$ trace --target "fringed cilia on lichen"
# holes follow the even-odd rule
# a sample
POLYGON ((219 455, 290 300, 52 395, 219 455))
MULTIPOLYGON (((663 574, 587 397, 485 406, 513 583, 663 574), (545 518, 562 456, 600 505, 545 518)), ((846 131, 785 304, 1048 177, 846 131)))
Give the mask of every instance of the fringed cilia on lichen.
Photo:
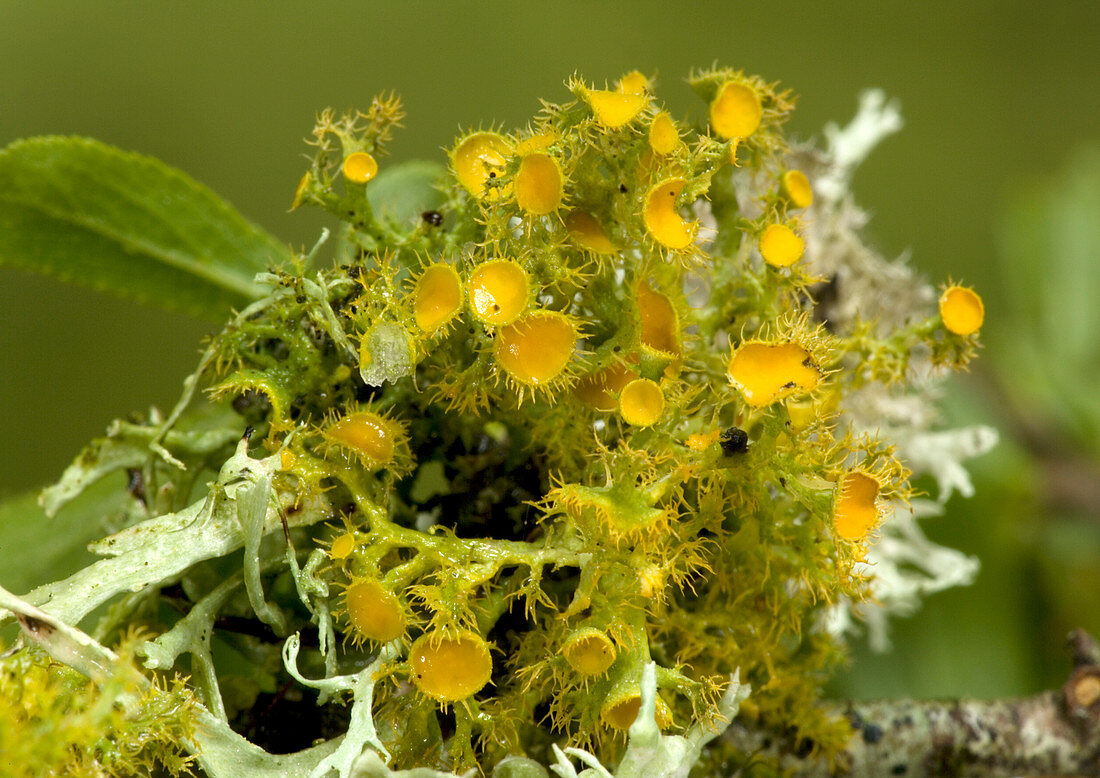
MULTIPOLYGON (((97 636, 137 624, 164 633, 137 649, 149 668, 169 669, 188 651, 199 698, 222 721, 271 751, 292 750, 349 731, 341 746, 318 746, 313 775, 354 775, 353 765, 488 771, 508 756, 562 763, 558 745, 587 750, 606 765, 633 764, 627 730, 645 715, 667 736, 720 732, 733 709, 722 696, 739 671, 740 722, 831 758, 851 732, 815 705, 855 620, 892 600, 867 562, 882 534, 923 540, 910 517, 909 458, 932 424, 936 380, 973 357, 984 310, 973 290, 950 284, 939 298, 900 262, 888 262, 864 247, 856 234, 864 219, 846 191, 851 168, 898 123, 895 109, 871 94, 851 128, 830 130, 826 149, 791 142, 783 131, 795 98, 775 83, 722 67, 689 77, 704 107, 694 119, 677 119, 656 97, 653 80, 635 71, 604 90, 573 77, 568 102, 545 105, 524 129, 476 128, 455 139, 438 179, 385 163, 386 146, 404 116, 396 97, 377 97, 366 113, 322 113, 312 138, 312 161, 293 195, 293 207, 318 206, 341 220, 335 268, 309 269, 319 248, 260 279, 268 291, 212 339, 180 405, 169 417, 118 425, 45 496, 54 511, 90 481, 123 467, 136 469, 151 488, 97 551, 151 571, 104 593, 78 577, 28 596, 71 624, 122 590, 97 636), (255 721, 281 705, 313 708, 310 686, 321 693, 305 736, 273 737, 255 721), (200 387, 215 408, 197 409, 200 387)), ((707 759, 730 766, 745 758, 718 744, 707 759)))

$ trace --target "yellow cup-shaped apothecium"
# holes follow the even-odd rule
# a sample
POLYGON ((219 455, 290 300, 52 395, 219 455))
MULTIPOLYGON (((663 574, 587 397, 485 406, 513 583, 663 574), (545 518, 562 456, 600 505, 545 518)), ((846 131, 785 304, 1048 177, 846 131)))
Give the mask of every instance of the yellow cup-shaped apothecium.
POLYGON ((686 180, 677 178, 658 183, 647 193, 644 215, 644 223, 649 234, 660 244, 668 248, 679 250, 685 249, 691 245, 695 237, 697 224, 683 219, 675 208, 677 197, 686 185, 686 180))
POLYGON ((760 239, 759 248, 761 254, 767 263, 776 267, 787 267, 794 264, 802 257, 805 246, 804 241, 787 226, 782 224, 772 224, 765 229, 760 239))
POLYGON ((502 193, 502 189, 488 189, 487 183, 491 177, 498 177, 503 173, 507 162, 512 153, 511 144, 505 137, 493 132, 484 131, 470 134, 461 140, 452 155, 452 164, 457 178, 467 191, 476 198, 497 199, 502 193))
POLYGON ((464 298, 462 282, 454 268, 447 264, 440 263, 428 266, 419 276, 413 294, 413 313, 418 327, 425 332, 434 332, 451 321, 461 308, 464 298))
POLYGON ((510 378, 523 385, 536 387, 549 384, 562 375, 574 353, 579 333, 575 324, 565 315, 549 311, 538 311, 525 316, 513 323, 498 330, 494 346, 494 353, 497 363, 510 378))
POLYGON ((781 178, 781 182, 783 193, 795 208, 805 208, 811 205, 813 201, 813 191, 807 176, 801 171, 792 169, 785 172, 781 178))
POLYGON ((843 476, 837 486, 837 492, 834 503, 833 521, 834 529, 839 536, 847 540, 862 540, 878 524, 880 516, 876 502, 880 487, 879 482, 869 475, 860 471, 851 471, 843 476))
POLYGON ((798 432, 803 431, 822 416, 821 410, 813 398, 805 397, 789 400, 786 404, 791 431, 798 432))
POLYGON ((644 345, 662 352, 677 355, 681 353, 678 315, 670 299, 664 294, 653 289, 648 282, 643 282, 637 286, 636 298, 640 319, 640 342, 644 345))
POLYGON ((619 404, 619 414, 624 421, 632 426, 645 427, 655 424, 660 418, 664 410, 665 400, 659 384, 649 379, 640 378, 632 381, 625 385, 620 393, 619 404))
POLYGON ((353 454, 368 466, 384 466, 393 460, 398 442, 404 439, 404 429, 400 423, 371 411, 361 411, 349 415, 327 427, 321 433, 325 440, 342 448, 353 454))
POLYGON ((626 384, 639 377, 637 372, 631 369, 622 363, 616 363, 604 369, 582 376, 578 381, 574 389, 576 396, 584 402, 598 411, 604 412, 615 411, 618 407, 617 396, 626 384))
POLYGON ((806 393, 814 389, 820 381, 821 374, 808 351, 796 343, 773 344, 758 342, 749 342, 741 345, 732 355, 728 368, 728 374, 732 382, 741 392, 746 402, 755 407, 762 407, 795 393, 806 393))
POLYGON ((563 178, 559 163, 550 155, 542 153, 530 153, 523 157, 515 178, 514 189, 517 203, 524 212, 536 216, 549 214, 560 207, 563 194, 563 178))
POLYGON ((355 548, 356 542, 355 536, 351 533, 345 533, 338 536, 332 540, 329 550, 329 557, 335 560, 343 560, 349 557, 353 552, 355 548))
MULTIPOLYGON (((641 694, 638 685, 620 682, 614 686, 601 707, 601 717, 606 724, 615 729, 626 731, 633 725, 641 709, 641 694)), ((658 695, 655 702, 655 720, 660 729, 665 730, 672 725, 672 713, 666 702, 658 695)))
POLYGON ((644 95, 649 89, 649 79, 644 74, 636 70, 628 73, 621 78, 617 85, 617 91, 623 94, 644 95))
POLYGON ((619 91, 597 90, 585 90, 584 97, 599 124, 609 129, 618 129, 628 124, 644 110, 648 103, 648 98, 645 93, 626 93, 619 91))
POLYGON ((492 670, 492 661, 488 645, 482 637, 473 632, 464 630, 454 634, 448 634, 438 631, 427 633, 416 640, 410 648, 408 658, 412 681, 420 691, 441 702, 450 702, 464 699, 476 693, 488 683, 492 670))
POLYGON ((678 130, 674 121, 667 112, 662 111, 654 118, 650 127, 648 139, 650 147, 657 155, 666 156, 674 152, 681 146, 681 142, 678 130))
POLYGON ((759 94, 749 85, 738 82, 726 82, 720 86, 716 95, 710 106, 710 124, 716 134, 722 139, 745 138, 751 136, 759 127, 762 117, 762 106, 759 94))
POLYGON ((349 181, 358 184, 365 184, 374 178, 378 172, 378 164, 373 156, 365 152, 354 152, 344 159, 342 167, 343 176, 349 181))
POLYGON ((591 627, 583 627, 570 634, 562 644, 562 654, 573 669, 582 675, 591 676, 601 675, 607 671, 613 663, 617 655, 615 647, 608 635, 601 630, 591 627))
POLYGON ((344 604, 355 640, 366 639, 381 643, 389 642, 403 636, 406 626, 406 620, 404 608, 396 596, 384 588, 377 580, 367 578, 353 581, 346 589, 344 595, 344 604))
POLYGON ((529 286, 527 273, 517 262, 507 259, 490 260, 475 267, 470 273, 468 288, 470 302, 475 318, 486 324, 497 326, 508 324, 514 320, 526 309, 529 298, 529 286))
POLYGON ((581 248, 597 254, 606 255, 617 253, 618 248, 608 237, 600 223, 589 213, 582 211, 572 211, 564 216, 564 222, 569 234, 571 242, 581 248))
POLYGON ((517 141, 515 147, 515 154, 523 156, 536 152, 543 152, 552 146, 559 138, 558 134, 546 132, 548 133, 537 133, 517 141))
POLYGON ((965 336, 970 335, 978 331, 982 325, 984 318, 984 307, 980 296, 970 288, 959 286, 952 286, 945 290, 939 301, 939 309, 945 328, 955 334, 965 336))
POLYGON ((312 175, 310 171, 306 171, 300 179, 296 187, 290 210, 294 210, 298 208, 304 200, 307 191, 312 181, 312 175))

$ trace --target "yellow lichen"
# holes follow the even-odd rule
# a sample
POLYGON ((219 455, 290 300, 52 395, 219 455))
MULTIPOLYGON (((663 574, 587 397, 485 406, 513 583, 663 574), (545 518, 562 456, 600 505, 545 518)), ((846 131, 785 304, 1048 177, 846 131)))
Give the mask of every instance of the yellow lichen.
POLYGON ((498 330, 494 346, 494 353, 498 364, 510 378, 523 385, 534 387, 545 386, 561 376, 573 356, 579 335, 576 325, 567 317, 554 312, 540 311, 525 316, 514 323, 498 330))
POLYGON ((296 187, 290 210, 294 210, 298 208, 304 200, 307 191, 312 180, 311 172, 306 170, 296 187))
POLYGON ((756 90, 747 84, 736 82, 727 82, 720 87, 710 106, 710 125, 721 139, 746 138, 752 135, 759 127, 762 116, 762 107, 760 97, 756 90))
POLYGON ((683 250, 690 246, 695 238, 697 223, 689 222, 680 216, 676 209, 676 199, 687 183, 684 179, 677 178, 658 183, 647 194, 644 215, 644 223, 649 234, 660 244, 670 249, 683 250))
POLYGON ((946 329, 955 334, 965 336, 970 335, 978 331, 982 325, 984 318, 984 307, 980 296, 970 288, 959 286, 951 286, 944 291, 939 301, 939 309, 942 320, 946 329))
POLYGON ((447 264, 439 263, 428 266, 421 274, 417 280, 413 295, 412 305, 414 317, 419 328, 426 333, 434 332, 451 321, 461 308, 463 301, 463 289, 461 280, 453 267, 447 264))
POLYGON ((539 153, 530 153, 522 158, 515 180, 514 189, 517 203, 522 210, 531 215, 543 215, 556 211, 561 204, 563 193, 563 182, 561 170, 557 160, 547 154, 539 153))
POLYGON ((575 631, 567 637, 562 646, 562 654, 570 666, 579 673, 586 676, 595 676, 604 674, 612 665, 617 655, 614 645, 604 631, 590 627, 585 627, 575 631))
POLYGON ((353 454, 363 463, 372 467, 379 467, 389 464, 393 461, 398 441, 404 441, 404 429, 398 422, 371 411, 361 411, 350 415, 325 428, 322 433, 325 440, 342 448, 353 454))
POLYGON ((342 171, 345 178, 352 183, 365 184, 372 180, 378 173, 378 164, 374 157, 367 152, 356 152, 349 155, 343 162, 342 171))
POLYGON ((787 267, 798 261, 802 256, 804 249, 804 241, 799 237, 788 227, 782 224, 772 224, 767 227, 760 239, 759 248, 761 254, 767 263, 776 267, 787 267))
POLYGON ((621 78, 617 85, 617 89, 621 94, 643 95, 649 90, 650 84, 649 80, 644 74, 636 70, 628 73, 621 78))
POLYGON ((813 202, 813 191, 807 176, 800 170, 788 170, 782 175, 781 182, 783 193, 795 208, 808 208, 813 202))
POLYGON ((546 151, 558 140, 558 136, 554 133, 548 132, 544 132, 531 135, 517 142, 515 146, 515 154, 522 157, 532 153, 546 151))
POLYGON ((663 156, 671 154, 679 148, 682 144, 676 124, 667 112, 662 111, 655 116, 649 130, 649 144, 654 153, 663 156))
POLYGON ((738 388, 749 405, 762 407, 795 393, 806 393, 814 389, 820 380, 821 374, 809 352, 797 343, 772 344, 757 342, 748 342, 739 347, 732 355, 727 372, 734 386, 738 388))
POLYGON ((607 368, 585 375, 580 378, 575 386, 574 391, 578 398, 599 411, 606 412, 616 410, 618 406, 617 396, 624 386, 632 380, 638 377, 638 373, 621 363, 617 363, 607 368))
POLYGON ((494 132, 477 132, 464 137, 455 149, 452 156, 452 166, 459 181, 472 196, 492 200, 499 198, 503 193, 501 189, 488 187, 489 179, 501 176, 512 153, 511 145, 507 139, 494 132))
POLYGON ((619 414, 624 421, 633 426, 645 427, 655 424, 660 418, 663 412, 665 403, 664 396, 659 385, 654 381, 642 378, 634 380, 625 385, 620 393, 619 404, 619 414))
POLYGON ((350 533, 345 533, 333 539, 329 549, 329 556, 335 560, 343 560, 349 557, 355 549, 356 541, 355 536, 350 533))
POLYGON ((406 619, 404 609, 395 595, 384 588, 377 580, 370 578, 354 580, 344 592, 344 605, 356 642, 365 639, 381 643, 389 642, 403 636, 406 626, 406 619))
MULTIPOLYGON (((601 716, 605 723, 616 730, 628 731, 637 718, 641 707, 641 699, 640 692, 636 690, 628 690, 609 697, 601 710, 601 716)), ((655 722, 661 730, 668 729, 672 724, 672 714, 667 704, 658 695, 655 708, 655 722)))
POLYGON ((582 211, 572 211, 565 216, 564 221, 572 242, 578 246, 594 253, 606 255, 616 253, 618 249, 607 236, 605 231, 596 219, 589 213, 582 211))
POLYGON ((526 271, 515 261, 506 259, 489 261, 477 266, 470 274, 468 285, 470 304, 475 317, 481 322, 496 326, 508 324, 517 318, 527 307, 529 296, 529 284, 526 271))
POLYGON ((618 129, 630 123, 644 110, 648 103, 648 99, 644 92, 640 93, 624 93, 619 91, 597 90, 584 90, 584 97, 599 124, 609 129, 618 129))
POLYGON ((864 539, 867 535, 879 522, 879 513, 876 502, 880 487, 879 482, 867 474, 860 471, 851 471, 843 476, 837 487, 837 493, 834 504, 833 525, 837 534, 844 539, 856 541, 864 539))
MULTIPOLYGON (((654 661, 659 724, 701 729, 718 721, 723 688, 736 665, 753 685, 745 725, 761 732, 796 732, 832 763, 851 731, 814 708, 828 660, 843 656, 843 641, 813 627, 838 602, 869 608, 878 571, 862 565, 886 507, 909 498, 908 473, 891 452, 893 427, 849 419, 856 400, 879 388, 924 404, 932 394, 909 383, 966 363, 975 350, 982 305, 972 291, 951 285, 936 316, 921 285, 878 319, 866 284, 849 283, 853 277, 890 278, 895 266, 860 246, 855 226, 844 235, 848 250, 816 258, 814 238, 829 226, 807 175, 822 172, 820 152, 784 136, 791 93, 756 76, 718 66, 691 76, 704 115, 680 123, 681 106, 660 103, 653 80, 635 71, 603 91, 572 78, 563 104, 546 103, 525 126, 465 132, 449 149, 450 175, 436 176, 428 166, 403 168, 366 191, 352 179, 334 182, 347 155, 361 149, 382 158, 395 115, 385 100, 340 119, 328 113, 297 197, 345 220, 336 267, 302 273, 302 257, 264 276, 264 299, 217 337, 208 382, 257 432, 247 449, 270 474, 301 562, 335 593, 334 624, 363 650, 328 656, 344 671, 388 640, 376 707, 393 771, 417 768, 488 773, 505 754, 544 756, 548 742, 564 739, 612 764, 641 706, 641 681, 654 661), (318 526, 335 515, 342 526, 318 526)), ((311 612, 325 639, 321 594, 293 586, 293 554, 265 573, 264 598, 286 616, 288 632, 308 627, 311 612)), ((218 472, 222 447, 182 476, 158 469, 183 496, 197 472, 218 472)), ((302 657, 315 678, 323 672, 312 650, 302 657)))
POLYGON ((414 642, 409 650, 408 663, 412 682, 422 692, 440 702, 451 702, 464 699, 481 690, 489 681, 492 670, 492 661, 488 645, 482 637, 471 631, 461 631, 453 635, 436 631, 423 635, 414 642))
POLYGON ((681 352, 678 316, 674 307, 666 295, 653 289, 647 281, 637 286, 636 298, 640 319, 640 341, 642 345, 670 354, 677 355, 681 352))

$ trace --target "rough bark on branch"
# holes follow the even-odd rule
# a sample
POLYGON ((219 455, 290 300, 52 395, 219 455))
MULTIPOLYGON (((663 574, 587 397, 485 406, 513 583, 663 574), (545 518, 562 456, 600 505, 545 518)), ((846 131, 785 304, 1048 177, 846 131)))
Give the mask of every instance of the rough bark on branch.
POLYGON ((1019 700, 975 701, 914 701, 896 700, 840 704, 836 709, 850 720, 854 732, 840 763, 831 770, 821 761, 798 753, 811 750, 735 726, 726 734, 742 752, 778 755, 783 766, 799 776, 831 776, 920 778, 927 776, 1100 776, 1100 649, 1095 641, 1081 630, 1070 634, 1069 645, 1075 667, 1064 687, 1019 700))

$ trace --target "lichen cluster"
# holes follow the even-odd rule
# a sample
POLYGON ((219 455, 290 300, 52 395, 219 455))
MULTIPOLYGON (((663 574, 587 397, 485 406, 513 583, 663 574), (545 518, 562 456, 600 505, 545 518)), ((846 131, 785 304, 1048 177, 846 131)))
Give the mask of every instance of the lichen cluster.
MULTIPOLYGON (((939 306, 892 322, 831 317, 837 278, 818 274, 806 235, 814 219, 816 163, 783 134, 794 98, 778 86, 727 68, 690 76, 705 110, 694 120, 676 118, 656 99, 653 80, 633 72, 607 90, 570 79, 571 101, 545 105, 523 130, 473 129, 449 148, 449 172, 409 208, 387 210, 378 188, 400 189, 400 166, 388 171, 383 152, 403 117, 396 98, 378 97, 365 114, 322 113, 312 139, 312 162, 294 194, 294 206, 319 206, 342 220, 336 268, 307 271, 314 254, 264 278, 269 292, 213 339, 196 380, 252 428, 237 473, 265 473, 267 487, 237 492, 244 529, 244 578, 185 577, 174 607, 201 607, 211 626, 218 611, 257 617, 281 637, 303 629, 320 636, 299 659, 328 677, 353 670, 387 646, 370 713, 393 768, 486 769, 514 753, 547 761, 552 742, 587 748, 611 764, 642 704, 642 669, 656 661, 656 723, 667 732, 721 724, 717 703, 734 670, 753 688, 739 720, 826 756, 842 746, 850 730, 815 707, 822 682, 843 654, 843 643, 824 623, 829 607, 869 596, 866 556, 882 519, 911 495, 906 468, 887 441, 851 430, 845 399, 872 386, 904 394, 917 364, 937 370, 962 367, 973 354, 983 313, 980 298, 965 286, 946 289, 939 306), (278 506, 286 528, 260 541, 265 499, 278 506)), ((153 440, 165 455, 143 471, 161 499, 184 499, 196 472, 223 471, 211 516, 240 477, 225 476, 226 441, 198 450, 195 438, 165 436, 153 440), (188 477, 164 462, 189 464, 188 477)), ((195 661, 217 677, 207 635, 195 661)), ((282 643, 257 640, 249 648, 257 663, 282 643)))
POLYGON ((694 74, 690 82, 710 108, 702 125, 676 120, 657 101, 648 78, 632 72, 610 90, 571 80, 572 102, 545 106, 525 130, 473 130, 454 142, 443 202, 412 226, 376 218, 366 195, 370 176, 348 173, 362 154, 379 155, 400 114, 396 101, 379 99, 366 116, 323 117, 314 134, 317 151, 294 202, 319 205, 345 221, 348 264, 322 276, 324 316, 295 276, 281 279, 295 294, 221 337, 216 394, 262 400, 250 421, 262 428, 266 447, 293 453, 285 476, 301 491, 326 490, 344 510, 329 544, 328 580, 344 591, 334 608, 350 642, 408 641, 379 715, 424 722, 438 706, 453 710, 454 731, 426 750, 422 733, 394 737, 399 763, 465 766, 561 739, 611 752, 638 710, 640 670, 652 657, 659 664, 659 723, 672 729, 709 715, 724 678, 737 666, 756 691, 743 709, 762 723, 828 748, 840 745, 841 730, 814 713, 816 690, 839 648, 814 625, 817 611, 840 596, 862 599, 866 581, 854 572, 888 501, 906 499, 906 472, 884 441, 850 436, 835 413, 845 395, 871 381, 903 381, 910 352, 928 347, 938 363, 962 364, 971 351, 972 315, 958 289, 946 294, 948 333, 934 311, 899 332, 876 333, 873 321, 841 333, 815 312, 818 279, 803 260, 802 226, 814 192, 805 172, 792 168, 783 126, 794 104, 788 92, 739 72, 721 69, 694 74), (759 213, 742 214, 732 189, 739 168, 757 172, 759 213))

